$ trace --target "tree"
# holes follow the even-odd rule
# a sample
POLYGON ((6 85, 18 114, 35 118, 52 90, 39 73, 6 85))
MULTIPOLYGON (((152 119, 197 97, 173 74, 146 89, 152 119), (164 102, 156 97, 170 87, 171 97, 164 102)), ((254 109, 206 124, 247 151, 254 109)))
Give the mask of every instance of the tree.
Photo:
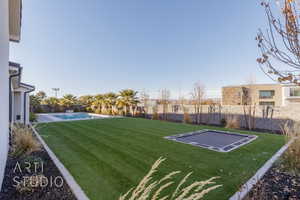
POLYGON ((146 93, 146 91, 142 91, 140 95, 141 102, 143 105, 143 109, 145 114, 145 118, 146 118, 148 113, 149 113, 149 101, 150 97, 149 94, 146 93))
POLYGON ((247 87, 242 88, 243 90, 243 108, 244 116, 246 127, 250 130, 254 129, 255 128, 255 124, 256 106, 256 102, 254 102, 255 94, 255 77, 251 76, 247 82, 248 82, 247 87))
POLYGON ((95 103, 95 97, 91 95, 87 95, 79 97, 78 101, 81 105, 85 107, 87 111, 91 111, 92 109, 92 105, 94 101, 95 103))
POLYGON ((59 99, 55 97, 51 97, 44 99, 42 102, 42 104, 47 105, 51 108, 51 112, 56 112, 57 108, 57 107, 59 104, 59 99))
POLYGON ((158 101, 159 102, 157 103, 162 105, 162 110, 163 120, 167 120, 168 118, 168 109, 170 102, 170 96, 171 94, 169 90, 167 89, 162 89, 160 92, 160 97, 158 101))
POLYGON ((276 14, 273 10, 275 5, 269 1, 264 1, 260 4, 264 7, 268 22, 269 28, 265 33, 260 29, 256 38, 259 48, 261 52, 261 57, 256 60, 260 65, 260 67, 266 75, 267 74, 271 78, 282 83, 292 83, 300 85, 300 45, 299 36, 300 32, 299 21, 299 16, 298 12, 299 8, 299 0, 277 0, 276 2, 279 7, 280 12, 276 14), (278 67, 278 65, 282 65, 282 63, 284 67, 278 67))
POLYGON ((45 92, 44 91, 40 91, 36 93, 36 97, 40 98, 41 101, 45 99, 47 96, 45 92))
POLYGON ((77 100, 76 96, 75 96, 71 94, 66 94, 68 95, 64 95, 63 98, 60 99, 59 104, 62 106, 69 108, 75 105, 76 103, 77 105, 77 100))
POLYGON ((130 110, 133 117, 135 112, 136 107, 139 102, 138 98, 137 96, 138 92, 131 89, 123 89, 125 90, 121 90, 119 93, 118 105, 123 105, 123 107, 125 110, 125 115, 127 115, 130 110))
POLYGON ((102 110, 104 103, 104 96, 105 95, 99 94, 95 96, 91 106, 92 110, 95 110, 93 111, 99 114, 102 113, 103 109, 102 110))
POLYGON ((105 109, 108 115, 109 114, 113 114, 115 108, 118 95, 112 92, 110 92, 105 94, 104 93, 104 97, 103 104, 105 109))
POLYGON ((30 95, 30 108, 31 112, 40 112, 41 110, 41 106, 40 108, 41 103, 41 99, 35 95, 30 95))
POLYGON ((200 82, 198 82, 194 84, 194 86, 193 91, 191 95, 192 95, 192 103, 194 106, 195 111, 196 123, 199 124, 202 122, 202 105, 204 100, 205 92, 205 86, 200 82))

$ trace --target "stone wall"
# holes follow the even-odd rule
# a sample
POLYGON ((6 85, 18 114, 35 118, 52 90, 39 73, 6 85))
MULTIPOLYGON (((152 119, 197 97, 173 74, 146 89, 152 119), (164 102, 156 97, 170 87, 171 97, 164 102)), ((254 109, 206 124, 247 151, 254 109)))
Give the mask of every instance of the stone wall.
MULTIPOLYGON (((256 106, 255 109, 255 128, 273 131, 280 131, 280 126, 289 120, 296 121, 300 121, 300 104, 298 105, 291 105, 283 107, 278 107, 256 106)), ((246 127, 245 115, 243 106, 214 106, 202 105, 202 111, 201 122, 204 124, 217 125, 221 125, 223 120, 229 117, 235 116, 239 118, 241 127, 246 127)), ((180 106, 178 112, 172 112, 172 105, 169 105, 168 112, 167 116, 169 121, 183 121, 183 110, 180 106)), ((196 116, 194 111, 194 107, 192 105, 188 106, 184 106, 188 109, 192 122, 195 122, 196 116)), ((158 105, 158 112, 160 117, 162 117, 162 107, 158 105)), ((149 116, 151 118, 153 109, 151 107, 148 111, 149 116)), ((248 111, 248 107, 246 107, 246 111, 248 111)))

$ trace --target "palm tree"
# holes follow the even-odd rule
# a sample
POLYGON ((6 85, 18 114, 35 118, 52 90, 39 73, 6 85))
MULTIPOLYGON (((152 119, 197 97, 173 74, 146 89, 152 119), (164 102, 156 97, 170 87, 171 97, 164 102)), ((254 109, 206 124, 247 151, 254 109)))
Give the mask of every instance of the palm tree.
POLYGON ((120 96, 119 102, 124 106, 125 110, 125 115, 127 115, 130 110, 132 111, 132 115, 134 115, 134 111, 136 107, 139 102, 137 95, 138 92, 131 89, 125 89, 119 92, 120 96))
POLYGON ((118 111, 118 113, 122 114, 123 115, 127 115, 125 114, 126 112, 124 110, 125 107, 127 106, 125 101, 124 100, 121 96, 119 96, 116 101, 116 107, 118 111))
POLYGON ((33 112, 41 112, 41 99, 35 95, 30 95, 30 111, 33 112))
POLYGON ((118 96, 118 95, 112 92, 110 92, 105 94, 104 95, 104 105, 105 109, 108 114, 113 114, 113 112, 115 108, 118 96))
POLYGON ((58 104, 59 106, 59 99, 55 97, 51 97, 44 99, 42 102, 42 104, 47 105, 50 107, 51 111, 51 112, 55 112, 57 109, 58 104))
POLYGON ((97 95, 93 98, 94 102, 93 100, 91 107, 94 111, 95 112, 99 114, 102 113, 103 109, 104 99, 104 95, 100 94, 97 95))
POLYGON ((95 103, 95 97, 91 95, 87 95, 79 97, 78 101, 79 101, 80 104, 85 107, 87 111, 91 111, 92 109, 92 105, 94 101, 95 103))
POLYGON ((40 97, 40 100, 44 100, 47 96, 45 92, 44 91, 40 91, 36 93, 36 95, 39 99, 40 97))
POLYGON ((62 106, 69 108, 73 106, 77 103, 77 99, 76 96, 75 96, 71 94, 66 94, 68 95, 64 95, 63 98, 60 99, 59 104, 62 106))

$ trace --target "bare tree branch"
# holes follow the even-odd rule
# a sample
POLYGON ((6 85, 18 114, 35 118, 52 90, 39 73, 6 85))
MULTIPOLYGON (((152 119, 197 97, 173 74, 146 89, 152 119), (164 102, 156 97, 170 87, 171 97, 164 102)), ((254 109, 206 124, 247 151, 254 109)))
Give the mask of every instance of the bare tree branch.
POLYGON ((292 83, 300 85, 300 46, 299 35, 300 33, 299 20, 298 8, 300 7, 299 0, 277 0, 276 3, 279 5, 279 16, 280 17, 276 18, 273 11, 274 9, 271 2, 275 2, 276 1, 270 0, 263 0, 261 4, 264 8, 268 21, 269 26, 268 30, 264 33, 260 28, 259 30, 256 39, 258 43, 258 46, 261 52, 261 56, 257 60, 263 72, 271 78, 282 83, 292 83), (274 60, 287 66, 288 68, 283 70, 279 68, 274 65, 274 60))

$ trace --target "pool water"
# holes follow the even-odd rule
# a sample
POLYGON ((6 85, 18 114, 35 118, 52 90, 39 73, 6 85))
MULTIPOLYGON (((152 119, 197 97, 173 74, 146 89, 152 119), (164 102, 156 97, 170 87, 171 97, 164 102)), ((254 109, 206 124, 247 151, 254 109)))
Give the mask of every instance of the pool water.
POLYGON ((94 117, 89 115, 85 113, 74 114, 76 113, 70 114, 70 113, 68 114, 54 115, 54 117, 64 120, 68 120, 79 119, 93 119, 94 117))

